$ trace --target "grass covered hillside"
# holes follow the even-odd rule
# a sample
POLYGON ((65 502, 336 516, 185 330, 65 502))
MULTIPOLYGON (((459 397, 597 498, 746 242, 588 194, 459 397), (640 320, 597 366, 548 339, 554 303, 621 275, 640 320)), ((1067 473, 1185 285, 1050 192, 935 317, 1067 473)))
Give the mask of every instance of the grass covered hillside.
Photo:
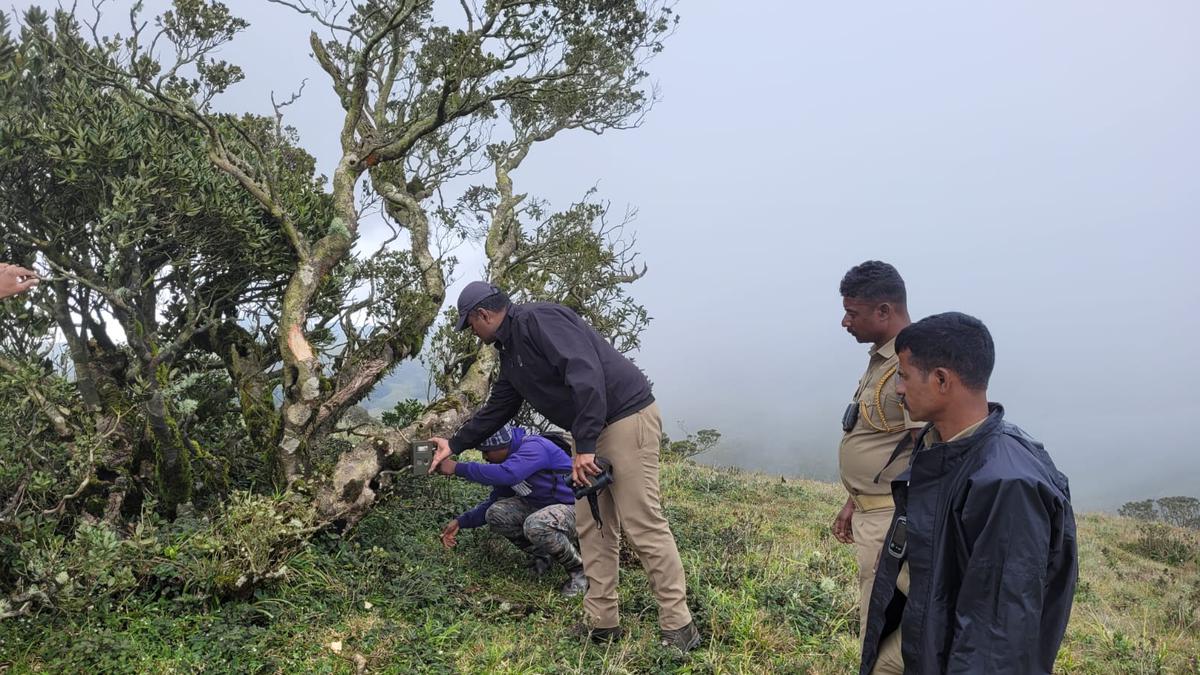
MULTIPOLYGON (((456 551, 442 551, 436 536, 444 522, 483 495, 485 489, 459 481, 414 479, 359 526, 349 540, 321 539, 289 559, 284 577, 245 600, 220 603, 187 592, 155 598, 139 592, 72 613, 44 613, 0 622, 0 670, 12 672, 296 672, 567 673, 714 672, 845 673, 854 671, 857 658, 853 554, 829 535, 829 526, 843 497, 840 486, 672 462, 663 469, 665 500, 687 571, 692 607, 706 642, 688 658, 657 647, 656 611, 638 562, 625 560, 621 588, 626 639, 607 648, 581 644, 565 636, 565 628, 580 616, 580 599, 566 600, 555 595, 563 573, 536 580, 525 571, 519 553, 506 542, 481 530, 462 534, 456 551)), ((1200 673, 1200 546, 1192 533, 1098 514, 1080 515, 1081 575, 1072 622, 1057 668, 1064 673, 1200 673)))

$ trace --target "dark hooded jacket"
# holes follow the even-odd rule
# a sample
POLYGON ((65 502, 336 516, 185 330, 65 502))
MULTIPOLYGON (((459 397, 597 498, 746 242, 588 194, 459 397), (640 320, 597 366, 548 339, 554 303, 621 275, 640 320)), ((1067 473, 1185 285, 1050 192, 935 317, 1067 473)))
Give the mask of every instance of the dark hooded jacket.
POLYGON ((454 454, 477 445, 516 415, 525 401, 554 424, 572 432, 575 452, 581 454, 595 453, 597 441, 605 426, 639 411, 654 402, 650 384, 639 368, 619 352, 602 336, 569 308, 558 304, 537 302, 511 305, 497 330, 495 343, 500 355, 500 371, 486 403, 448 442, 454 454))
MULTIPOLYGON (((906 673, 965 673, 1014 674, 1051 673, 1068 622, 1077 576, 1076 530, 1066 477, 1058 471, 1043 446, 1014 425, 1004 422, 1002 406, 991 403, 989 416, 973 435, 948 443, 936 443, 915 453, 909 469, 892 482, 897 512, 883 547, 870 602, 861 667, 862 675, 869 674, 875 663, 882 638, 900 627, 906 673), (902 558, 907 560, 910 582, 908 598, 896 589, 896 582, 902 558), (899 529, 907 530, 907 542, 903 542, 899 529)), ((921 449, 929 424, 916 443, 921 449)))

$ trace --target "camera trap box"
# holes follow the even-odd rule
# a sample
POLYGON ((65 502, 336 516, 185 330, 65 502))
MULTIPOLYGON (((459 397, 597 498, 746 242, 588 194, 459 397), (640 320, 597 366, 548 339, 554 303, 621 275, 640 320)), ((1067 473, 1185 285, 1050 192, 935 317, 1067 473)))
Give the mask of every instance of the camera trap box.
POLYGON ((432 460, 437 446, 433 442, 427 441, 410 443, 410 453, 412 469, 412 475, 418 476, 427 474, 432 464, 432 460))

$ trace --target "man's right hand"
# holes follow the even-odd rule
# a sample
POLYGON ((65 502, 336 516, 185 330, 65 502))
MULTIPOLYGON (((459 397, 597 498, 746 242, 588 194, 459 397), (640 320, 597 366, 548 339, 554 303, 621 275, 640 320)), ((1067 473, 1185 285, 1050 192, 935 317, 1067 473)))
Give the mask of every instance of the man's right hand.
POLYGON ((441 542, 444 548, 449 549, 453 548, 456 544, 456 536, 460 528, 458 520, 454 519, 446 525, 441 534, 441 542))
POLYGON ((432 474, 436 472, 438 467, 441 462, 452 454, 448 440, 440 437, 434 437, 428 440, 436 444, 437 449, 432 458, 428 473, 432 474))
POLYGON ((595 453, 574 453, 572 460, 572 480, 575 485, 591 486, 591 477, 598 475, 602 472, 601 468, 595 463, 595 453))
POLYGON ((854 501, 848 497, 847 500, 834 522, 832 528, 833 535, 840 543, 853 544, 854 540, 852 532, 852 519, 854 511, 854 501))

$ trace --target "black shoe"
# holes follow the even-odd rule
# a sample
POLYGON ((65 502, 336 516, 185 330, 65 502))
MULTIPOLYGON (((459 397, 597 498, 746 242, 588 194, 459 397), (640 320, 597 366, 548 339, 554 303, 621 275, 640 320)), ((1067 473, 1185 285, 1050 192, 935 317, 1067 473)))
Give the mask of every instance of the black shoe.
POLYGON ((588 582, 582 567, 580 567, 569 572, 570 577, 566 583, 560 589, 561 594, 565 597, 573 597, 586 591, 588 587, 588 582))
POLYGON ((526 566, 530 573, 537 577, 543 576, 552 567, 553 562, 550 558, 541 556, 529 556, 526 566))
POLYGON ((620 626, 608 628, 593 628, 584 623, 580 622, 573 625, 568 631, 571 636, 581 640, 586 638, 597 644, 611 643, 619 640, 623 638, 623 631, 620 626))
POLYGON ((670 630, 662 630, 660 644, 664 647, 674 647, 678 649, 683 653, 687 653, 698 646, 701 640, 698 629, 695 626, 693 621, 681 628, 670 630))

